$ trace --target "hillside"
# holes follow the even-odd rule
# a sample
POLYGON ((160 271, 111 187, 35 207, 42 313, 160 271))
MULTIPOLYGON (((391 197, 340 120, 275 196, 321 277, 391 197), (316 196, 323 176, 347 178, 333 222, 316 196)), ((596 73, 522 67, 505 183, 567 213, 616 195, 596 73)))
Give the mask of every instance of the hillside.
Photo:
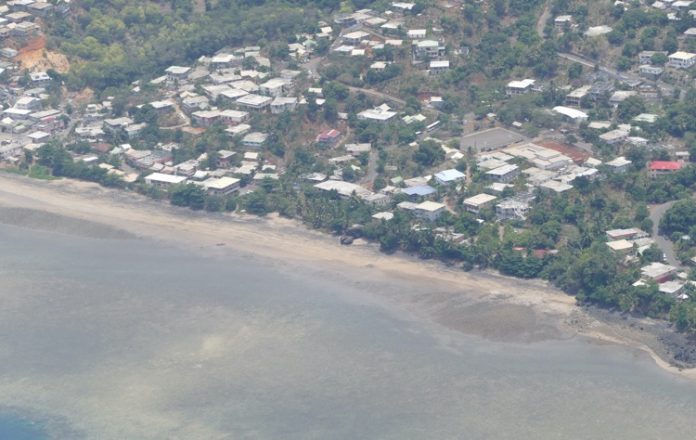
POLYGON ((670 202, 691 198, 696 186, 696 2, 615 3, 609 0, 447 0, 410 2, 310 0, 90 1, 65 4, 54 13, 27 13, 14 3, 8 19, 28 21, 0 27, 15 46, 3 49, 3 92, 7 102, 2 127, 8 138, 1 157, 8 167, 39 178, 74 177, 165 198, 175 205, 218 212, 240 210, 261 216, 273 211, 340 236, 344 245, 365 237, 386 252, 403 250, 426 258, 439 258, 467 270, 490 267, 515 277, 548 279, 583 302, 677 321, 680 329, 696 332, 696 282, 696 273, 687 266, 696 253, 695 225, 685 221, 667 237, 660 237, 658 225, 670 202))

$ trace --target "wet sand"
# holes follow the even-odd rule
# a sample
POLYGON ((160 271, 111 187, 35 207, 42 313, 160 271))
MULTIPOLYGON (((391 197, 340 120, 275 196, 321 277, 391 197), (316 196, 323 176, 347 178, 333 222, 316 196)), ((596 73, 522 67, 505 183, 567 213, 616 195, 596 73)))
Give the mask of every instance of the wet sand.
POLYGON ((271 216, 267 218, 239 215, 198 213, 170 206, 133 193, 108 189, 92 183, 71 180, 43 181, 0 173, 0 223, 16 225, 83 237, 124 238, 144 237, 157 239, 210 257, 241 253, 248 258, 266 258, 282 264, 300 264, 315 268, 315 275, 330 274, 350 283, 357 273, 361 279, 390 277, 431 288, 426 296, 406 292, 384 292, 379 295, 364 295, 362 301, 398 309, 404 316, 454 331, 500 341, 531 342, 549 339, 565 339, 582 334, 600 343, 620 344, 644 351, 663 369, 679 376, 696 379, 696 370, 675 366, 669 350, 650 329, 652 325, 646 320, 644 329, 635 318, 630 326, 615 319, 599 319, 576 305, 573 298, 541 281, 515 279, 488 272, 463 272, 437 262, 420 260, 404 255, 383 255, 373 245, 345 247, 340 245, 335 237, 307 229, 296 221, 271 216))
POLYGON ((0 174, 0 278, 0 408, 10 405, 18 412, 43 421, 55 438, 97 438, 101 439, 358 438, 496 438, 679 438, 696 429, 690 410, 696 403, 691 383, 653 366, 646 337, 596 319, 574 304, 573 299, 541 282, 512 279, 491 273, 464 273, 435 262, 380 254, 373 246, 342 247, 338 240, 283 219, 193 213, 131 194, 73 181, 38 181, 0 174))

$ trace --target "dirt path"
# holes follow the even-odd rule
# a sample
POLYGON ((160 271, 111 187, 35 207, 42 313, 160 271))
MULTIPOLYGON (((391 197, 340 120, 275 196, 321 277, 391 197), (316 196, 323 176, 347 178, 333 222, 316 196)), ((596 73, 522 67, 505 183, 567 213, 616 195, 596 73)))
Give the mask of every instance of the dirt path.
POLYGON ((542 38, 544 38, 544 29, 545 27, 551 12, 550 6, 550 1, 548 0, 545 3, 543 12, 539 17, 537 21, 536 28, 537 34, 542 38))

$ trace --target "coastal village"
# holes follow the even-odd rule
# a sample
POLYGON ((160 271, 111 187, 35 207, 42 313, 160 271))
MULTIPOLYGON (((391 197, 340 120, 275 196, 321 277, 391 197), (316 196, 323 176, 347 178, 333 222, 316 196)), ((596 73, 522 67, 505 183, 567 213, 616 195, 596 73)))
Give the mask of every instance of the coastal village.
MULTIPOLYGON (((482 230, 501 240, 512 235, 508 251, 516 263, 554 258, 565 247, 586 238, 569 227, 543 219, 546 208, 560 200, 573 200, 563 213, 570 220, 582 197, 600 211, 624 196, 597 201, 610 183, 636 175, 652 186, 693 167, 690 157, 696 142, 665 133, 669 118, 679 118, 673 108, 686 99, 696 74, 696 1, 613 2, 624 16, 635 10, 662 17, 663 23, 680 22, 674 41, 648 50, 637 48, 609 60, 570 50, 554 52, 559 74, 550 76, 519 68, 521 74, 485 84, 472 81, 468 93, 479 95, 476 103, 463 104, 452 81, 473 60, 472 47, 453 39, 451 16, 465 16, 469 2, 448 0, 426 7, 421 3, 391 2, 385 10, 362 9, 336 13, 316 23, 313 32, 297 33, 289 44, 224 47, 189 62, 170 65, 149 76, 134 80, 114 94, 69 90, 63 82, 70 67, 49 45, 51 20, 69 20, 75 9, 69 1, 10 0, 0 2, 0 94, 3 106, 0 121, 0 157, 5 171, 20 170, 36 178, 52 178, 58 174, 50 155, 57 144, 62 145, 83 178, 130 189, 197 209, 265 214, 259 194, 276 193, 282 188, 359 204, 377 226, 405 217, 413 234, 426 230, 436 239, 464 248, 482 246, 482 230), (546 226, 546 233, 529 238, 530 225, 546 226)), ((672 202, 666 196, 643 214, 610 222, 595 235, 623 267, 637 268, 630 285, 637 289, 651 285, 675 302, 690 301, 696 291, 696 247, 688 233, 663 238, 652 207, 672 202)), ((579 47, 602 48, 618 33, 609 24, 559 12, 539 24, 547 38, 563 39, 571 34, 579 47)), ((335 229, 344 244, 363 242, 365 223, 335 229)))

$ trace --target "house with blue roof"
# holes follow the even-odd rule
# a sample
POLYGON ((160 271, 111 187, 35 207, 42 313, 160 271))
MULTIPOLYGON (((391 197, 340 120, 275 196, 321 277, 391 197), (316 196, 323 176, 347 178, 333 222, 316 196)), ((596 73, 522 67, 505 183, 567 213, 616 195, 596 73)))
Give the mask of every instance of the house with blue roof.
POLYGON ((402 189, 402 193, 406 194, 410 199, 417 200, 425 198, 432 195, 436 193, 436 189, 428 185, 419 185, 417 186, 409 187, 402 189))

